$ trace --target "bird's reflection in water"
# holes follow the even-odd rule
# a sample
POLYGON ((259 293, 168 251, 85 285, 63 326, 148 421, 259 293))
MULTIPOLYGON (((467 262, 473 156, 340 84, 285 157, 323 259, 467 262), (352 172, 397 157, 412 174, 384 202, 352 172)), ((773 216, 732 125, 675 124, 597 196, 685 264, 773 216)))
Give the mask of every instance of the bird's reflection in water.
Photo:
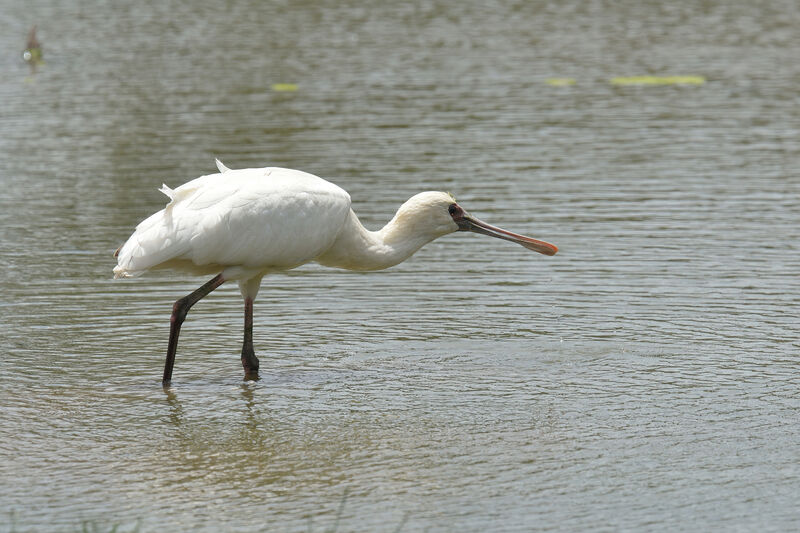
POLYGON ((258 421, 254 410, 255 404, 253 389, 252 382, 245 382, 241 384, 241 396, 245 401, 247 421, 246 427, 253 431, 256 431, 258 427, 258 421))
POLYGON ((246 443, 248 447, 256 446, 263 441, 264 425, 270 425, 269 421, 259 417, 256 405, 256 399, 254 391, 255 382, 249 381, 241 384, 241 397, 244 401, 237 410, 242 414, 235 430, 231 432, 232 427, 229 421, 225 423, 226 428, 215 428, 215 425, 211 425, 208 417, 197 418, 185 409, 178 392, 174 387, 164 387, 164 394, 169 410, 167 422, 177 430, 177 436, 187 447, 210 446, 222 438, 230 444, 237 442, 246 443))
POLYGON ((185 416, 184 410, 180 401, 176 393, 172 387, 165 387, 164 391, 167 403, 170 407, 169 412, 169 417, 168 417, 170 424, 180 431, 183 431, 185 424, 184 420, 185 416))

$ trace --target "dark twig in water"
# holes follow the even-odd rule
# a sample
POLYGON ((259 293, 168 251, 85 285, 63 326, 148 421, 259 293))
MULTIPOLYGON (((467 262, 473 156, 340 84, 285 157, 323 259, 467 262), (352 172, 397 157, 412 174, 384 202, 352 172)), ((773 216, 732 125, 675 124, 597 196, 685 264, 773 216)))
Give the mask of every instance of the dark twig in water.
POLYGON ((35 70, 35 67, 42 62, 43 57, 41 44, 36 37, 36 31, 37 27, 35 24, 29 32, 27 42, 26 48, 23 53, 23 59, 31 65, 31 68, 35 70))
POLYGON ((27 49, 37 48, 41 49, 41 45, 36 37, 36 30, 38 26, 34 25, 29 32, 28 36, 27 45, 27 49))

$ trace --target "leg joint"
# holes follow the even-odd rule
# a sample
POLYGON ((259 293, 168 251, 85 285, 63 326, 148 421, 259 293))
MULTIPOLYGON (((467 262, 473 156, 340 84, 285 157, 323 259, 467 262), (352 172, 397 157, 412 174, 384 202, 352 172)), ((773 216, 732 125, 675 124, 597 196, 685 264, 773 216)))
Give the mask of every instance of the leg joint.
POLYGON ((190 306, 187 298, 185 297, 178 300, 174 303, 173 308, 172 314, 170 319, 171 323, 175 323, 179 324, 183 323, 188 313, 190 306))

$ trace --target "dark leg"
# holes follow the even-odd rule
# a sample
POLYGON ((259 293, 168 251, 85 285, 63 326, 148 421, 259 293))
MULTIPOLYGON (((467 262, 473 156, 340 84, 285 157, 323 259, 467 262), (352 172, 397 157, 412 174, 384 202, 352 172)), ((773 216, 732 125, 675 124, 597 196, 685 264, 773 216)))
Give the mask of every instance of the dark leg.
POLYGON ((255 354, 252 341, 253 319, 253 298, 245 298, 245 313, 244 336, 241 359, 245 374, 245 380, 259 380, 258 374, 259 361, 255 354))
POLYGON ((187 296, 176 301, 173 307, 173 311, 170 320, 171 324, 169 341, 162 383, 165 387, 170 385, 180 329, 190 308, 201 299, 225 282, 225 280, 220 273, 198 289, 187 296))

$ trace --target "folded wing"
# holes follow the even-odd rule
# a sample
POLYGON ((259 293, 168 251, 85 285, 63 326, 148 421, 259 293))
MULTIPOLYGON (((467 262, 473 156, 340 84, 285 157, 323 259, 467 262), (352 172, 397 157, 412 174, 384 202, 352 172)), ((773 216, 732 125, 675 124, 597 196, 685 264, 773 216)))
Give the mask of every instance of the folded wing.
POLYGON ((175 268, 197 273, 219 271, 232 265, 255 270, 284 270, 310 261, 325 251, 333 243, 349 212, 351 199, 344 190, 320 178, 300 171, 277 168, 255 169, 226 170, 222 173, 203 176, 172 190, 165 186, 161 190, 172 199, 166 207, 140 223, 133 234, 118 252, 118 264, 114 271, 116 277, 136 276, 150 269, 175 268))

